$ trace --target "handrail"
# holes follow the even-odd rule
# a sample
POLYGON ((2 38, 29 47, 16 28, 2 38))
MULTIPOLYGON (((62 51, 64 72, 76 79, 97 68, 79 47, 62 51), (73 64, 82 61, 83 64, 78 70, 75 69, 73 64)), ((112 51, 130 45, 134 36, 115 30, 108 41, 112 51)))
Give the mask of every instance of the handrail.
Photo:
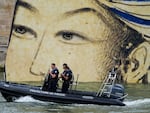
POLYGON ((97 96, 102 96, 103 93, 105 93, 105 91, 104 91, 109 84, 110 87, 109 91, 106 91, 109 92, 107 96, 110 97, 112 90, 113 87, 115 83, 116 77, 117 76, 114 69, 112 69, 112 71, 107 75, 103 81, 103 82, 98 91, 96 95, 97 96))
POLYGON ((119 100, 127 97, 129 95, 127 94, 119 98, 116 98, 119 100))

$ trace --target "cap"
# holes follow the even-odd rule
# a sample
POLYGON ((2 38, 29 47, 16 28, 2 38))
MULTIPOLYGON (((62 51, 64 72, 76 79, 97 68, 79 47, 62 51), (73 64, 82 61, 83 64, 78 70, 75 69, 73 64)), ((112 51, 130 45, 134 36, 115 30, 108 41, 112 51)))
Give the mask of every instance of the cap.
POLYGON ((105 6, 111 11, 114 13, 117 18, 118 18, 130 27, 135 30, 142 34, 143 34, 144 38, 145 38, 150 41, 150 0, 99 0, 99 2, 105 6))

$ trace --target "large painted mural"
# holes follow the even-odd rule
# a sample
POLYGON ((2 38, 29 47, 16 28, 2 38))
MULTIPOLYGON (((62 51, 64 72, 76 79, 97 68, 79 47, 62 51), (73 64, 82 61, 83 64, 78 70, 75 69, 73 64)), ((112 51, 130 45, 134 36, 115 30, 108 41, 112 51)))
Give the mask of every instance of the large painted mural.
POLYGON ((60 71, 61 72, 63 63, 67 63, 74 73, 75 79, 79 73, 79 81, 84 82, 95 82, 102 81, 103 79, 114 66, 117 69, 119 82, 134 83, 146 83, 150 82, 150 12, 150 2, 147 0, 17 0, 14 15, 7 54, 5 67, 6 73, 6 79, 9 81, 39 81, 43 80, 43 76, 47 71, 52 63, 55 63, 60 71))

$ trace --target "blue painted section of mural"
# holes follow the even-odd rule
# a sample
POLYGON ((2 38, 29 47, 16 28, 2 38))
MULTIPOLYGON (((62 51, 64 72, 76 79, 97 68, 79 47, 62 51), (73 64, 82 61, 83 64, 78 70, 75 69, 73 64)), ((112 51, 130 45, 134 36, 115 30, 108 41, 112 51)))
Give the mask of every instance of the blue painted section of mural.
MULTIPOLYGON (((129 1, 133 2, 131 1, 138 2, 149 2, 150 0, 122 0, 124 1, 128 1, 131 2, 129 1)), ((108 0, 111 2, 112 1, 116 1, 117 3, 117 0, 108 0)))
POLYGON ((150 20, 148 20, 137 17, 125 12, 123 12, 114 8, 111 8, 109 9, 120 17, 129 21, 132 22, 143 25, 150 26, 150 20))
POLYGON ((133 1, 142 2, 140 1, 144 2, 145 1, 145 2, 150 1, 150 0, 123 0, 124 1, 133 1))
POLYGON ((150 27, 150 14, 149 14, 143 10, 143 15, 142 12, 142 7, 146 9, 146 7, 149 11, 150 5, 150 0, 121 0, 123 1, 119 0, 121 1, 115 0, 109 0, 109 2, 113 4, 115 6, 113 7, 109 7, 109 9, 119 17, 126 21, 130 23, 132 23, 136 25, 138 25, 142 27, 150 27), (130 10, 126 11, 126 9, 120 8, 116 6, 115 5, 115 4, 119 4, 117 3, 122 4, 126 6, 131 8, 131 10, 133 5, 134 7, 138 8, 138 11, 130 12, 130 10), (139 13, 140 6, 141 8, 140 12, 139 13))

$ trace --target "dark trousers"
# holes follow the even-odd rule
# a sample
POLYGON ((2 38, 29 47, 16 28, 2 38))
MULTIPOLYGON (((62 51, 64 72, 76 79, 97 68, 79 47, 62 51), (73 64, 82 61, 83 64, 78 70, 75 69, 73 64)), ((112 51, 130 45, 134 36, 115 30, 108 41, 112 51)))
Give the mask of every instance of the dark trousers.
POLYGON ((68 92, 68 90, 70 83, 69 81, 64 81, 62 85, 62 92, 64 93, 68 92))
POLYGON ((48 91, 52 92, 56 92, 57 88, 57 81, 59 80, 55 79, 51 79, 49 82, 48 89, 48 91))
POLYGON ((51 77, 47 74, 44 81, 42 88, 43 91, 48 91, 49 81, 51 77))
POLYGON ((44 81, 44 83, 42 87, 43 92, 44 91, 48 91, 48 81, 44 81))
POLYGON ((44 91, 56 92, 57 88, 57 84, 58 80, 56 79, 49 78, 47 81, 45 79, 42 89, 44 91))

